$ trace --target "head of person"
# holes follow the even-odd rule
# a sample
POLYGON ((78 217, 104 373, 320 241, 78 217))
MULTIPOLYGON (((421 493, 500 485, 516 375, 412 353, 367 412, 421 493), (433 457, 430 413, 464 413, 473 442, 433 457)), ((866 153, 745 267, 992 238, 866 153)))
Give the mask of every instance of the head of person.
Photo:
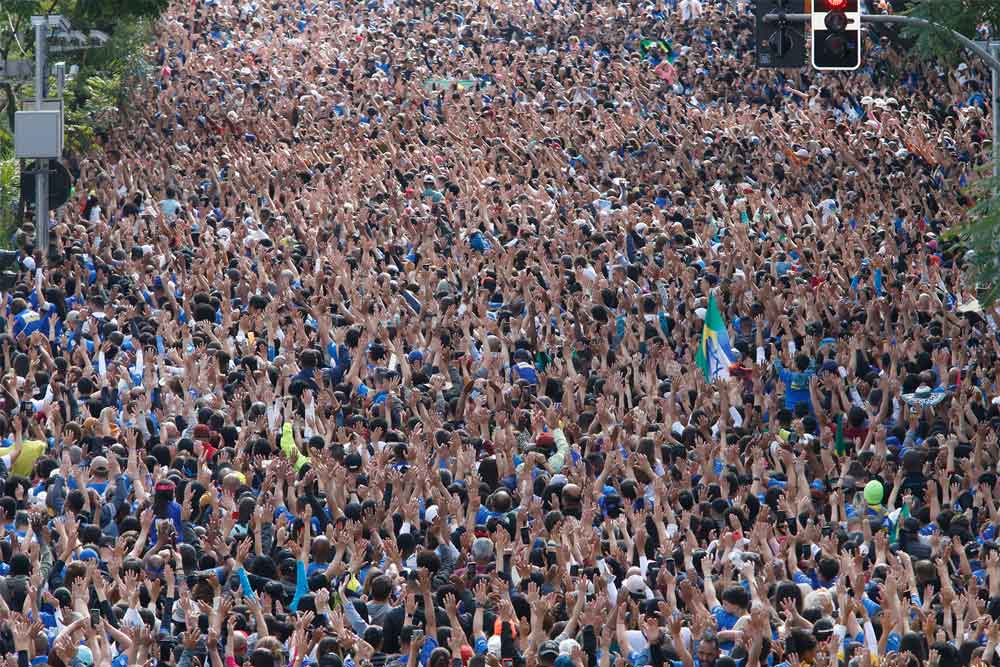
POLYGON ((749 608, 751 600, 749 593, 740 585, 733 585, 727 587, 723 592, 720 602, 727 613, 737 616, 743 615, 749 608))
POLYGON ((718 637, 713 631, 707 631, 698 644, 696 651, 696 657, 699 667, 714 667, 721 653, 718 637))

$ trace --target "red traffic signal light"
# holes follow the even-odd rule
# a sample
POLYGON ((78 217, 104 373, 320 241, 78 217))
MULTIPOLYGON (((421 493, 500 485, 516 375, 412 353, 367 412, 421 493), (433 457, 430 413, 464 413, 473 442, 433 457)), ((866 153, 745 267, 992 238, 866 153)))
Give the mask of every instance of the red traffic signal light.
POLYGON ((812 64, 818 70, 855 70, 861 65, 861 13, 859 9, 859 0, 814 0, 814 9, 812 13, 812 64))

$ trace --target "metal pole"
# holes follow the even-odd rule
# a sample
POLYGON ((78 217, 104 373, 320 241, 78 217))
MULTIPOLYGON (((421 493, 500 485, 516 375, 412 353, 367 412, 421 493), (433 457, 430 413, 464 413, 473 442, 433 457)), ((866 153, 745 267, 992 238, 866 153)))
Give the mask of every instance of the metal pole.
MULTIPOLYGON (((993 151, 993 174, 994 178, 997 182, 996 187, 1000 189, 1000 69, 992 68, 992 107, 993 141, 992 145, 993 151)), ((992 54, 996 59, 1000 60, 1000 41, 996 41, 992 43, 992 54)))
MULTIPOLYGON (((47 260, 49 243, 48 177, 49 159, 38 159, 36 163, 36 214, 35 218, 36 238, 36 248, 40 253, 43 262, 47 260)), ((33 16, 31 20, 35 30, 35 110, 42 111, 45 94, 46 82, 46 70, 48 19, 44 16, 33 16)))

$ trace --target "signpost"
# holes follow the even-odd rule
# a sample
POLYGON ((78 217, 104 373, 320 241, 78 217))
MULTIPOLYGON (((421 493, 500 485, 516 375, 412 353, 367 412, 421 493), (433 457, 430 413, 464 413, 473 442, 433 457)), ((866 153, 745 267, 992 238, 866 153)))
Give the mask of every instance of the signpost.
MULTIPOLYGON (((44 258, 48 256, 49 236, 48 179, 48 171, 49 159, 40 157, 35 174, 35 207, 36 247, 44 258)), ((31 20, 36 32, 35 59, 35 110, 41 112, 43 108, 47 82, 46 71, 48 24, 48 17, 42 16, 32 16, 31 20)), ((18 123, 15 131, 19 131, 21 123, 18 123)), ((60 120, 59 131, 62 125, 60 120)), ((55 155, 56 159, 61 156, 55 155)))
MULTIPOLYGON (((44 258, 48 258, 50 211, 64 204, 68 200, 70 185, 69 175, 64 166, 57 162, 62 153, 64 132, 63 88, 66 77, 65 63, 56 63, 53 68, 57 81, 57 99, 46 99, 48 76, 47 64, 50 35, 61 42, 52 47, 50 51, 76 51, 100 46, 108 40, 108 34, 93 30, 87 35, 75 30, 62 15, 31 16, 31 23, 35 31, 34 98, 29 108, 16 112, 14 133, 15 152, 16 158, 36 160, 35 167, 21 173, 34 176, 33 186, 29 185, 31 179, 22 178, 22 197, 35 199, 36 247, 44 258)), ((26 82, 31 78, 30 63, 26 61, 0 61, 0 81, 26 82)))

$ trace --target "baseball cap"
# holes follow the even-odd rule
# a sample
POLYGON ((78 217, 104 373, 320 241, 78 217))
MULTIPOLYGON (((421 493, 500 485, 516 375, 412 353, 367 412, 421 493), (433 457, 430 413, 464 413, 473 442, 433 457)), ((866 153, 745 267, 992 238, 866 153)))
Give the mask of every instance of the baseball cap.
POLYGON ((834 630, 834 626, 830 618, 819 618, 813 626, 813 633, 817 640, 824 641, 830 638, 833 634, 834 630))
POLYGON ((108 461, 106 457, 102 456, 95 456, 90 463, 90 470, 95 473, 106 474, 108 471, 108 461))
POLYGON ((345 458, 345 465, 348 470, 355 471, 359 470, 362 466, 362 459, 361 455, 355 452, 355 453, 348 454, 345 458))
POLYGON ((638 574, 633 574, 626 578, 624 586, 628 593, 635 595, 644 595, 646 590, 646 584, 642 576, 638 574))
POLYGON ((539 657, 547 657, 556 658, 560 655, 559 644, 552 640, 546 640, 539 646, 539 657))
POLYGON ((78 558, 78 560, 82 561, 95 560, 99 560, 98 554, 94 549, 90 548, 85 548, 80 551, 78 558))

